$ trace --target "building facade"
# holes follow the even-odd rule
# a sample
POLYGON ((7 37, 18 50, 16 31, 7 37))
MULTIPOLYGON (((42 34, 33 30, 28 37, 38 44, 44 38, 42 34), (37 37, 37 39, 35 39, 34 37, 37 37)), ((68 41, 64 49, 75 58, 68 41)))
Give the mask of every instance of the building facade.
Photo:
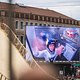
MULTIPOLYGON (((34 26, 32 25, 39 26, 54 26, 52 27, 56 26, 61 27, 61 26, 66 27, 73 27, 77 26, 75 27, 80 27, 80 23, 79 21, 69 17, 60 13, 56 12, 52 10, 46 9, 36 8, 34 7, 24 6, 17 4, 11 4, 12 9, 11 12, 12 10, 11 14, 13 23, 13 26, 15 30, 15 32, 17 36, 24 45, 25 45, 25 27, 28 26, 34 26)), ((9 3, 6 3, 0 2, 0 21, 4 22, 4 23, 8 24, 9 10, 9 3)))

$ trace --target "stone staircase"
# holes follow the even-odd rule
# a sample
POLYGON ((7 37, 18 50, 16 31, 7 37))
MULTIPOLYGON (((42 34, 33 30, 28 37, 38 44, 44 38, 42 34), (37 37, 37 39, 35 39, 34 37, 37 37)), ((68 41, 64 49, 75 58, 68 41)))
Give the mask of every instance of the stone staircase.
POLYGON ((0 80, 10 80, 8 78, 1 73, 0 74, 0 80))

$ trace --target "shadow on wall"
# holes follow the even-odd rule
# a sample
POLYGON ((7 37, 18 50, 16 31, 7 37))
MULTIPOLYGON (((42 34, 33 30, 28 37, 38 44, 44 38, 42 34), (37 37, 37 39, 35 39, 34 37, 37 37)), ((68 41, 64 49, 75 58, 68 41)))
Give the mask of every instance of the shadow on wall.
POLYGON ((59 80, 57 79, 53 79, 53 78, 48 76, 41 71, 39 70, 33 69, 35 70, 32 70, 28 72, 26 72, 23 74, 22 75, 19 80, 59 80))

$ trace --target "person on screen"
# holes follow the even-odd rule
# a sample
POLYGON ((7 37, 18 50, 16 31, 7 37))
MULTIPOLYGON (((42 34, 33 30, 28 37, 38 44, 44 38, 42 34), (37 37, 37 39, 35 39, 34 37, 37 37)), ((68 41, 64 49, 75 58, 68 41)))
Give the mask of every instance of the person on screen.
POLYGON ((35 57, 44 58, 46 62, 47 60, 49 63, 52 59, 52 61, 56 59, 56 57, 62 53, 63 46, 57 47, 59 48, 56 47, 57 43, 57 40, 55 39, 47 39, 46 44, 46 49, 41 51, 36 50, 36 54, 35 57))
POLYGON ((67 43, 68 42, 72 41, 71 42, 75 43, 76 42, 78 44, 80 40, 79 33, 78 34, 78 29, 76 28, 66 28, 63 32, 63 37, 66 38, 67 43))
POLYGON ((74 61, 78 61, 79 59, 80 45, 80 40, 79 29, 77 28, 67 28, 65 29, 64 30, 62 36, 62 40, 65 44, 65 51, 63 55, 68 61, 72 61, 70 60, 74 61))

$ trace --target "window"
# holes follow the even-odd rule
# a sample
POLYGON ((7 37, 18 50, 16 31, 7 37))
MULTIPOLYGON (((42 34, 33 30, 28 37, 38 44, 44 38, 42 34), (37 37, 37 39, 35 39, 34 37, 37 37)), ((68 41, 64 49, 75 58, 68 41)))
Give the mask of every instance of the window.
POLYGON ((70 25, 70 20, 68 21, 69 23, 70 25))
POLYGON ((30 19, 34 19, 34 15, 32 14, 30 14, 30 19))
POLYGON ((38 20, 38 15, 35 15, 35 20, 38 20))
POLYGON ((52 22, 54 22, 54 18, 52 18, 52 22))
POLYGON ((24 18, 24 14, 22 12, 20 15, 21 18, 24 18))
POLYGON ((59 17, 59 23, 63 22, 62 21, 61 17, 60 19, 59 17))
POLYGON ((47 21, 47 17, 45 15, 44 17, 44 21, 47 21))
POLYGON ((32 24, 34 23, 30 23, 30 26, 34 25, 32 24))
POLYGON ((7 11, 5 11, 4 15, 5 13, 5 17, 8 17, 10 13, 7 11))
POLYGON ((21 22, 21 29, 23 29, 24 25, 23 26, 23 22, 21 22))
POLYGON ((61 27, 63 26, 58 26, 61 27))
POLYGON ((9 16, 9 12, 7 11, 0 11, 0 16, 3 16, 8 17, 9 16))
POLYGON ((39 24, 39 26, 42 26, 42 24, 39 24))
POLYGON ((26 22, 26 27, 28 24, 28 22, 26 22))
POLYGON ((53 24, 52 26, 54 26, 53 24))
POLYGON ((72 19, 72 24, 74 24, 74 23, 72 19))
POLYGON ((68 19, 66 19, 66 24, 68 24, 68 19))
POLYGON ((79 22, 77 20, 77 25, 79 25, 79 22))
POLYGON ((77 23, 77 21, 75 21, 75 26, 77 23))
POLYGON ((42 25, 45 26, 46 26, 46 24, 42 25))
POLYGON ((18 22, 17 20, 15 24, 16 28, 17 30, 18 28, 18 22))
POLYGON ((25 18, 28 19, 29 19, 29 14, 25 14, 25 18))
POLYGON ((54 16, 54 22, 56 22, 56 18, 54 16))
POLYGON ((62 20, 61 16, 59 16, 58 21, 60 24, 62 21, 62 20))
POLYGON ((35 23, 35 27, 36 26, 39 24, 35 23))
POLYGON ((79 25, 79 22, 78 21, 74 21, 75 26, 76 25, 79 25))
POLYGON ((42 20, 42 16, 39 16, 39 20, 43 21, 42 20))
POLYGON ((75 21, 73 21, 74 26, 75 25, 75 21))
POLYGON ((50 22, 51 20, 50 19, 52 18, 48 17, 48 21, 50 22))
POLYGON ((58 18, 55 18, 55 22, 58 23, 58 18))
POLYGON ((65 24, 65 19, 63 19, 63 23, 65 24))
POLYGON ((48 26, 50 26, 49 23, 48 26))
POLYGON ((72 20, 70 20, 70 24, 72 24, 72 20))
POLYGON ((15 18, 19 18, 19 13, 15 13, 15 18))
POLYGON ((5 11, 1 11, 1 16, 5 16, 5 11))
POLYGON ((20 40, 23 45, 24 42, 24 36, 21 36, 20 40))

